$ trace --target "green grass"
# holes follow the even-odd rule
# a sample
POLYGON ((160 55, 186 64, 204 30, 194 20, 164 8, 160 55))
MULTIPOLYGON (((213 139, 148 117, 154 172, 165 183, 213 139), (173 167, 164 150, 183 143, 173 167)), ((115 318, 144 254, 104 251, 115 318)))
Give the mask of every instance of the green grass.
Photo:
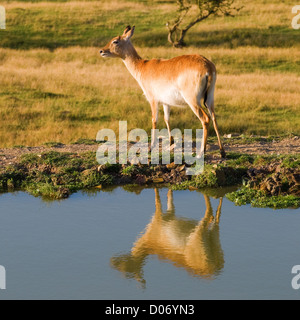
POLYGON ((249 204, 254 207, 269 207, 274 209, 291 208, 296 208, 300 206, 300 198, 293 195, 267 196, 263 191, 259 190, 255 190, 250 188, 246 186, 244 186, 237 191, 230 193, 226 194, 226 197, 237 205, 239 206, 249 204))
MULTIPOLYGON (((124 27, 129 24, 136 24, 138 32, 135 41, 138 46, 150 47, 166 45, 167 30, 164 24, 176 17, 176 6, 170 1, 115 1, 110 7, 109 2, 89 1, 77 3, 68 1, 47 1, 49 6, 42 5, 40 1, 16 1, 20 4, 11 6, 7 3, 7 16, 6 21, 7 27, 0 39, 0 46, 9 48, 28 49, 42 47, 52 49, 60 47, 67 47, 76 45, 83 46, 98 46, 121 32, 124 27)), ((241 0, 236 2, 238 6, 245 6, 235 18, 223 17, 213 17, 195 27, 188 33, 186 41, 194 45, 203 47, 212 46, 231 48, 242 46, 275 47, 286 47, 293 46, 298 43, 298 33, 290 27, 292 2, 283 4, 276 0, 269 2, 255 1, 249 2, 241 0)))
POLYGON ((11 8, 7 5, 6 29, 0 39, 0 46, 8 48, 26 49, 39 48, 47 48, 52 50, 59 47, 82 46, 96 46, 109 40, 109 39, 122 31, 126 25, 133 22, 139 26, 140 33, 137 37, 138 45, 149 45, 149 38, 151 46, 164 45, 166 40, 165 33, 157 32, 161 30, 161 22, 171 15, 158 7, 150 1, 146 4, 140 4, 140 6, 133 2, 125 1, 129 5, 125 6, 126 14, 124 16, 124 6, 114 6, 110 7, 108 1, 105 10, 99 1, 88 1, 83 5, 74 3, 68 7, 67 3, 70 1, 51 1, 48 6, 40 6, 38 2, 33 2, 27 1, 25 6, 22 6, 23 1, 19 1, 20 5, 11 8), (149 27, 154 31, 156 37, 151 37, 148 33, 149 27), (136 6, 139 11, 134 9, 136 6))
POLYGON ((122 184, 139 184, 148 185, 158 179, 162 182, 169 181, 169 186, 172 190, 219 188, 234 186, 242 186, 239 190, 227 194, 228 199, 232 201, 237 205, 243 205, 249 203, 254 206, 278 208, 291 207, 299 207, 300 201, 297 187, 290 176, 298 172, 300 155, 288 156, 250 156, 245 154, 229 153, 226 161, 217 165, 206 164, 203 174, 182 178, 180 183, 170 180, 170 170, 167 166, 159 165, 144 165, 140 166, 134 165, 107 164, 99 166, 96 161, 94 152, 89 152, 78 154, 62 152, 50 151, 39 154, 23 154, 18 163, 8 166, 0 172, 0 192, 4 192, 19 189, 25 190, 36 196, 40 196, 50 199, 60 199, 68 197, 71 193, 88 188, 122 184), (268 193, 261 188, 262 184, 280 173, 280 192, 276 196, 272 193, 268 193), (250 172, 263 168, 253 182, 250 172))
POLYGON ((25 154, 21 156, 19 165, 13 167, 5 173, 0 175, 0 189, 6 190, 11 189, 21 188, 29 192, 35 196, 41 196, 50 199, 60 199, 68 197, 72 193, 82 189, 93 187, 99 185, 108 185, 112 184, 113 180, 110 174, 114 166, 105 168, 105 173, 98 173, 96 169, 98 165, 96 161, 94 152, 89 152, 83 153, 79 156, 72 153, 62 153, 54 151, 45 152, 40 155, 36 154, 25 154))

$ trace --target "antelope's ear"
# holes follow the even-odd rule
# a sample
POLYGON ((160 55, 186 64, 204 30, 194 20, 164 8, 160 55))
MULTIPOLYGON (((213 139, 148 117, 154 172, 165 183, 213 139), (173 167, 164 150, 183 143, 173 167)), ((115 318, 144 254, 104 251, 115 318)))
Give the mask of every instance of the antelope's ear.
POLYGON ((135 27, 134 25, 131 29, 131 26, 127 26, 124 31, 122 36, 125 40, 129 40, 133 35, 134 33, 135 27))

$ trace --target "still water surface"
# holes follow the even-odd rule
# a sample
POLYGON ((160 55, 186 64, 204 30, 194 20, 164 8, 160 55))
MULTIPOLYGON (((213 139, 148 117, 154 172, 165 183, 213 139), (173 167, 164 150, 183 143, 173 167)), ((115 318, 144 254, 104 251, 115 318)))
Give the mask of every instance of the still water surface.
POLYGON ((300 299, 300 291, 292 288, 291 281, 294 276, 291 272, 292 267, 300 264, 300 210, 278 210, 254 208, 247 206, 237 207, 221 195, 192 191, 170 191, 166 188, 137 190, 129 192, 120 187, 109 191, 92 193, 78 192, 65 201, 46 202, 22 192, 0 194, 0 264, 6 268, 6 290, 0 290, 0 299, 300 299))

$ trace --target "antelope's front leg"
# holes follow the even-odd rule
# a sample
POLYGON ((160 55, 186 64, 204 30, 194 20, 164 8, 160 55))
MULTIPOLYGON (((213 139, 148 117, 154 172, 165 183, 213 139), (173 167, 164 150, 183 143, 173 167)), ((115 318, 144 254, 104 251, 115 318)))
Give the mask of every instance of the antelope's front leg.
POLYGON ((158 103, 154 100, 153 100, 150 102, 152 114, 152 124, 151 141, 151 146, 150 150, 152 150, 154 147, 157 141, 156 132, 157 123, 158 117, 158 103))

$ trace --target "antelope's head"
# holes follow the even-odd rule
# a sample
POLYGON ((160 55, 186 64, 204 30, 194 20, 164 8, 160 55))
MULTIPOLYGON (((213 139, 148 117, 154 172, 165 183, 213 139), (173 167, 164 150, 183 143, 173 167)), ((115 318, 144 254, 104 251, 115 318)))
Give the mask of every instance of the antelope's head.
POLYGON ((115 37, 109 41, 107 45, 101 49, 100 50, 100 55, 103 57, 120 58, 125 59, 126 56, 132 51, 133 47, 130 41, 130 39, 133 35, 135 27, 133 26, 134 27, 127 26, 124 31, 122 36, 115 37))

